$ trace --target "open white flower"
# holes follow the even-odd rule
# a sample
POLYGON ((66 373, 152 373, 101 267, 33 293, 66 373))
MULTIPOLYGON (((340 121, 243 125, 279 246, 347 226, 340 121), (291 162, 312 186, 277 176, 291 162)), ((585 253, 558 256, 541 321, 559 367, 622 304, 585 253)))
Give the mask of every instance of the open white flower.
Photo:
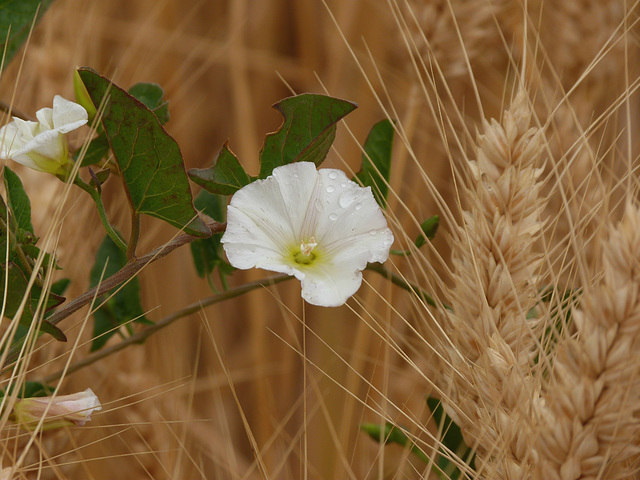
POLYGON ((72 163, 68 149, 68 141, 65 135, 87 123, 88 119, 87 111, 83 107, 60 96, 56 95, 53 101, 53 108, 42 108, 36 114, 37 122, 23 120, 15 116, 13 121, 0 129, 0 159, 10 159, 36 170, 64 176, 67 170, 66 166, 72 163))
POLYGON ((60 428, 67 426, 83 426, 90 418, 93 411, 102 409, 100 401, 91 389, 87 387, 85 391, 72 394, 53 397, 33 397, 20 400, 16 402, 13 408, 13 421, 28 429, 32 429, 36 427, 44 415, 42 430, 48 430, 60 428))
POLYGON ((384 262, 388 257, 393 235, 369 187, 364 188, 349 180, 342 171, 334 169, 316 169, 315 163, 299 162, 275 168, 268 178, 251 183, 235 193, 228 208, 227 227, 222 242, 230 264, 239 269, 259 268, 293 275, 302 282, 302 297, 311 304, 322 306, 340 306, 357 291, 362 281, 362 271, 369 262, 384 262))

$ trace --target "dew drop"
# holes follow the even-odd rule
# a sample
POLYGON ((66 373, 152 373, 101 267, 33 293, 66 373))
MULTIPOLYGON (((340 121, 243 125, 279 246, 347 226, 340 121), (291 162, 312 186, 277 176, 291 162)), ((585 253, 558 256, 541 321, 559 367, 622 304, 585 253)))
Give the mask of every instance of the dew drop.
POLYGON ((330 193, 334 192, 335 191, 335 187, 333 185, 329 185, 326 189, 327 192, 330 193))
POLYGON ((333 180, 337 179, 338 175, 337 172, 331 171, 333 172, 329 172, 328 177, 333 180))
POLYGON ((341 182, 341 188, 346 188, 348 184, 343 182, 342 184, 341 182))
POLYGON ((338 201, 340 207, 345 208, 349 207, 353 202, 355 198, 352 194, 346 193, 342 195, 341 195, 338 201))
POLYGON ((362 207, 363 206, 359 203, 355 205, 354 208, 356 210, 360 210, 362 207))
POLYGON ((375 236, 377 233, 377 231, 375 230, 371 230, 369 233, 370 235, 375 236))
POLYGON ((334 213, 332 213, 329 215, 329 219, 332 221, 335 221, 338 217, 338 215, 334 213))

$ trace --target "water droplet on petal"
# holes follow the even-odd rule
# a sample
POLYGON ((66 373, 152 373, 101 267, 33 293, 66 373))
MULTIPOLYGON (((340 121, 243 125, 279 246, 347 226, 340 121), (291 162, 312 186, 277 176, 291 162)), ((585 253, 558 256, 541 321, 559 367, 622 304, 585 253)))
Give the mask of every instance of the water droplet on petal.
POLYGON ((337 179, 338 175, 337 172, 331 171, 333 172, 329 172, 328 177, 333 180, 337 179))
POLYGON ((335 191, 335 187, 333 185, 329 185, 326 189, 327 192, 330 193, 334 192, 335 191))
POLYGON ((329 219, 332 221, 335 221, 338 217, 338 215, 334 213, 332 213, 329 215, 329 219))
POLYGON ((359 202, 358 204, 356 204, 354 208, 356 209, 354 210, 359 210, 363 207, 362 206, 359 202))
POLYGON ((373 236, 377 234, 377 231, 376 230, 372 230, 368 233, 373 236))
POLYGON ((341 188, 346 188, 348 184, 343 182, 342 184, 341 182, 341 188))
POLYGON ((344 193, 346 194, 341 195, 338 201, 340 207, 345 208, 349 207, 353 202, 355 200, 355 196, 349 193, 344 193))

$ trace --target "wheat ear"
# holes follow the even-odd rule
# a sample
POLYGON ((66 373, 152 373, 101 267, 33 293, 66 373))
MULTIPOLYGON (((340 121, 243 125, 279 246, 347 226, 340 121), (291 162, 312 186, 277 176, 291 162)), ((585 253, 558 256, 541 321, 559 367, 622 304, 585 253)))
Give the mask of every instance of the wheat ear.
POLYGON ((447 351, 454 373, 444 372, 447 379, 445 390, 458 411, 457 418, 469 443, 477 448, 478 463, 488 478, 526 478, 529 450, 518 438, 530 415, 532 400, 539 397, 539 390, 532 379, 530 366, 538 350, 540 319, 526 317, 538 299, 536 275, 541 261, 534 244, 542 232, 543 224, 541 218, 544 202, 539 195, 541 186, 538 162, 543 145, 542 133, 539 128, 529 128, 532 113, 526 93, 521 89, 500 121, 484 122, 484 132, 478 139, 477 162, 471 162, 471 185, 461 192, 470 209, 463 214, 463 224, 459 229, 459 237, 453 247, 454 283, 451 300, 454 313, 446 316, 450 343, 447 351))
POLYGON ((536 477, 542 479, 612 479, 631 478, 633 470, 627 462, 639 453, 640 422, 637 414, 640 409, 640 358, 637 353, 640 346, 640 210, 628 203, 623 219, 611 232, 602 252, 603 276, 596 286, 586 289, 580 300, 580 309, 573 312, 573 318, 577 331, 577 336, 565 339, 558 347, 552 375, 545 389, 545 404, 541 404, 537 410, 540 420, 537 445, 536 477))

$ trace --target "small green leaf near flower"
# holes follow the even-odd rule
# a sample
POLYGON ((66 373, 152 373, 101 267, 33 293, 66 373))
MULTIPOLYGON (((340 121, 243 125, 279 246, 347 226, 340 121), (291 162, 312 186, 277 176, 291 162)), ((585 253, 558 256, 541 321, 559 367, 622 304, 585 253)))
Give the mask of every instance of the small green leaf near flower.
POLYGON ((213 166, 206 169, 193 169, 189 170, 189 176, 193 182, 203 187, 210 193, 224 195, 230 195, 255 180, 246 173, 235 155, 229 148, 226 142, 222 148, 213 166))
POLYGON ((395 131, 392 122, 386 119, 375 124, 370 131, 364 145, 364 152, 362 156, 362 165, 361 170, 356 176, 363 186, 370 186, 378 203, 382 208, 386 208, 388 193, 388 184, 390 177, 392 148, 395 131))

